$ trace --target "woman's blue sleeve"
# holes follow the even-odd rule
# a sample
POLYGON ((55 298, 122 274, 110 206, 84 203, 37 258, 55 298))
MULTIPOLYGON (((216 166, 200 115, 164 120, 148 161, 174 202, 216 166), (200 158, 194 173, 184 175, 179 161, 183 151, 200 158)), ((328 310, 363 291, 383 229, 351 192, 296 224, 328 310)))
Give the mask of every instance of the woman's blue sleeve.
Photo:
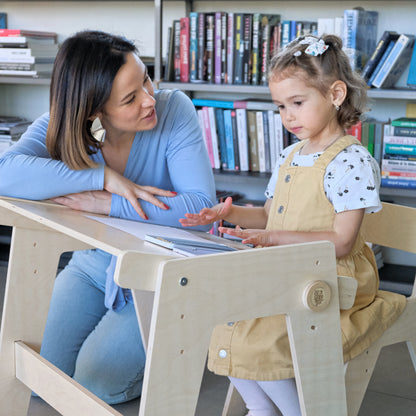
POLYGON ((77 171, 69 169, 63 162, 51 159, 45 144, 46 134, 49 118, 47 113, 36 120, 13 146, 0 156, 0 195, 5 196, 37 200, 50 198, 67 194, 91 190, 103 190, 104 178, 104 166, 100 165, 96 168, 77 171))
MULTIPOLYGON (((140 203, 151 223, 180 227, 179 218, 183 218, 186 212, 196 213, 205 207, 211 207, 215 202, 215 185, 211 165, 193 104, 185 94, 175 91, 167 104, 168 115, 163 121, 163 131, 160 133, 169 135, 165 152, 155 162, 155 171, 163 169, 162 165, 166 162, 167 170, 165 174, 169 175, 173 190, 179 194, 173 198, 157 197, 171 208, 166 211, 140 199, 140 203)), ((118 217, 142 221, 129 202, 118 195, 113 195, 111 215, 118 217)), ((208 230, 211 226, 198 227, 198 229, 208 230)))

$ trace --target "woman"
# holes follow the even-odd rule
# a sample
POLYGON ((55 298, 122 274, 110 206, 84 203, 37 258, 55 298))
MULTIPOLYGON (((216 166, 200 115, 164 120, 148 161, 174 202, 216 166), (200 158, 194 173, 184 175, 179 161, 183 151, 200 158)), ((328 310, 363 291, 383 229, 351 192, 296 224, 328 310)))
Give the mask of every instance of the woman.
MULTIPOLYGON (((17 143, 0 157, 0 195, 30 199, 51 199, 70 208, 122 218, 180 227, 178 219, 188 212, 197 212, 205 206, 211 206, 216 196, 212 172, 194 108, 190 100, 178 91, 154 91, 151 81, 134 45, 122 38, 98 31, 83 31, 69 38, 61 45, 53 70, 50 94, 50 112, 37 119, 17 143)), ((140 395, 144 368, 145 356, 130 292, 115 286, 113 280, 114 262, 109 254, 99 250, 88 250, 74 253, 69 263, 56 279, 40 354, 109 404, 114 404, 130 400, 140 395)))

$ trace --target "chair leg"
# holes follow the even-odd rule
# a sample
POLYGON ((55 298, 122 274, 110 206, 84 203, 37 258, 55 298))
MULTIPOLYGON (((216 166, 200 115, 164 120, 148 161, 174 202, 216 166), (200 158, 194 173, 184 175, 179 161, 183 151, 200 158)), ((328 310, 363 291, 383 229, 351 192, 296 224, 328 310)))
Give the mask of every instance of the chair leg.
POLYGON ((232 383, 230 383, 227 394, 224 407, 223 409, 222 416, 242 416, 246 414, 247 410, 244 402, 242 398, 238 392, 234 387, 232 383))

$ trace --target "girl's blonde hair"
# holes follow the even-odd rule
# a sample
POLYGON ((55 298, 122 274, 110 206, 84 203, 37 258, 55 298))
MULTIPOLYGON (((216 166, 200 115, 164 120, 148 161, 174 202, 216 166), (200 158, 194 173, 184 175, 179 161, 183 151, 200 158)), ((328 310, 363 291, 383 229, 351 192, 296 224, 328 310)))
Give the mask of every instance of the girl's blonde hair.
POLYGON ((366 111, 367 95, 366 91, 367 87, 365 83, 358 73, 354 72, 351 68, 348 57, 342 49, 342 41, 338 36, 332 35, 323 35, 321 39, 328 47, 322 54, 315 56, 304 52, 310 44, 300 42, 306 38, 312 37, 318 42, 320 38, 310 35, 299 37, 287 45, 285 49, 273 56, 270 62, 268 79, 270 81, 295 74, 299 77, 308 85, 315 88, 325 96, 328 92, 330 87, 335 81, 340 80, 346 84, 347 88, 347 92, 346 97, 337 114, 339 124, 345 129, 350 127, 358 122, 362 113, 366 111))

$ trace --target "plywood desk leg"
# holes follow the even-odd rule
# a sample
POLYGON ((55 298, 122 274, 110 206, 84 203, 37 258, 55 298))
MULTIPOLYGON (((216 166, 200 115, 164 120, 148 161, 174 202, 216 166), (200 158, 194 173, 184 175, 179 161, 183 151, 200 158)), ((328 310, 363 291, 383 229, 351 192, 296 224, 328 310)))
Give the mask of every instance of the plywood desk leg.
POLYGON ((60 256, 62 252, 67 251, 68 238, 59 234, 47 231, 14 228, 12 238, 2 319, 0 342, 0 392, 1 414, 9 416, 21 416, 26 415, 31 391, 15 377, 15 341, 22 340, 36 349, 41 343, 55 277, 60 256))

